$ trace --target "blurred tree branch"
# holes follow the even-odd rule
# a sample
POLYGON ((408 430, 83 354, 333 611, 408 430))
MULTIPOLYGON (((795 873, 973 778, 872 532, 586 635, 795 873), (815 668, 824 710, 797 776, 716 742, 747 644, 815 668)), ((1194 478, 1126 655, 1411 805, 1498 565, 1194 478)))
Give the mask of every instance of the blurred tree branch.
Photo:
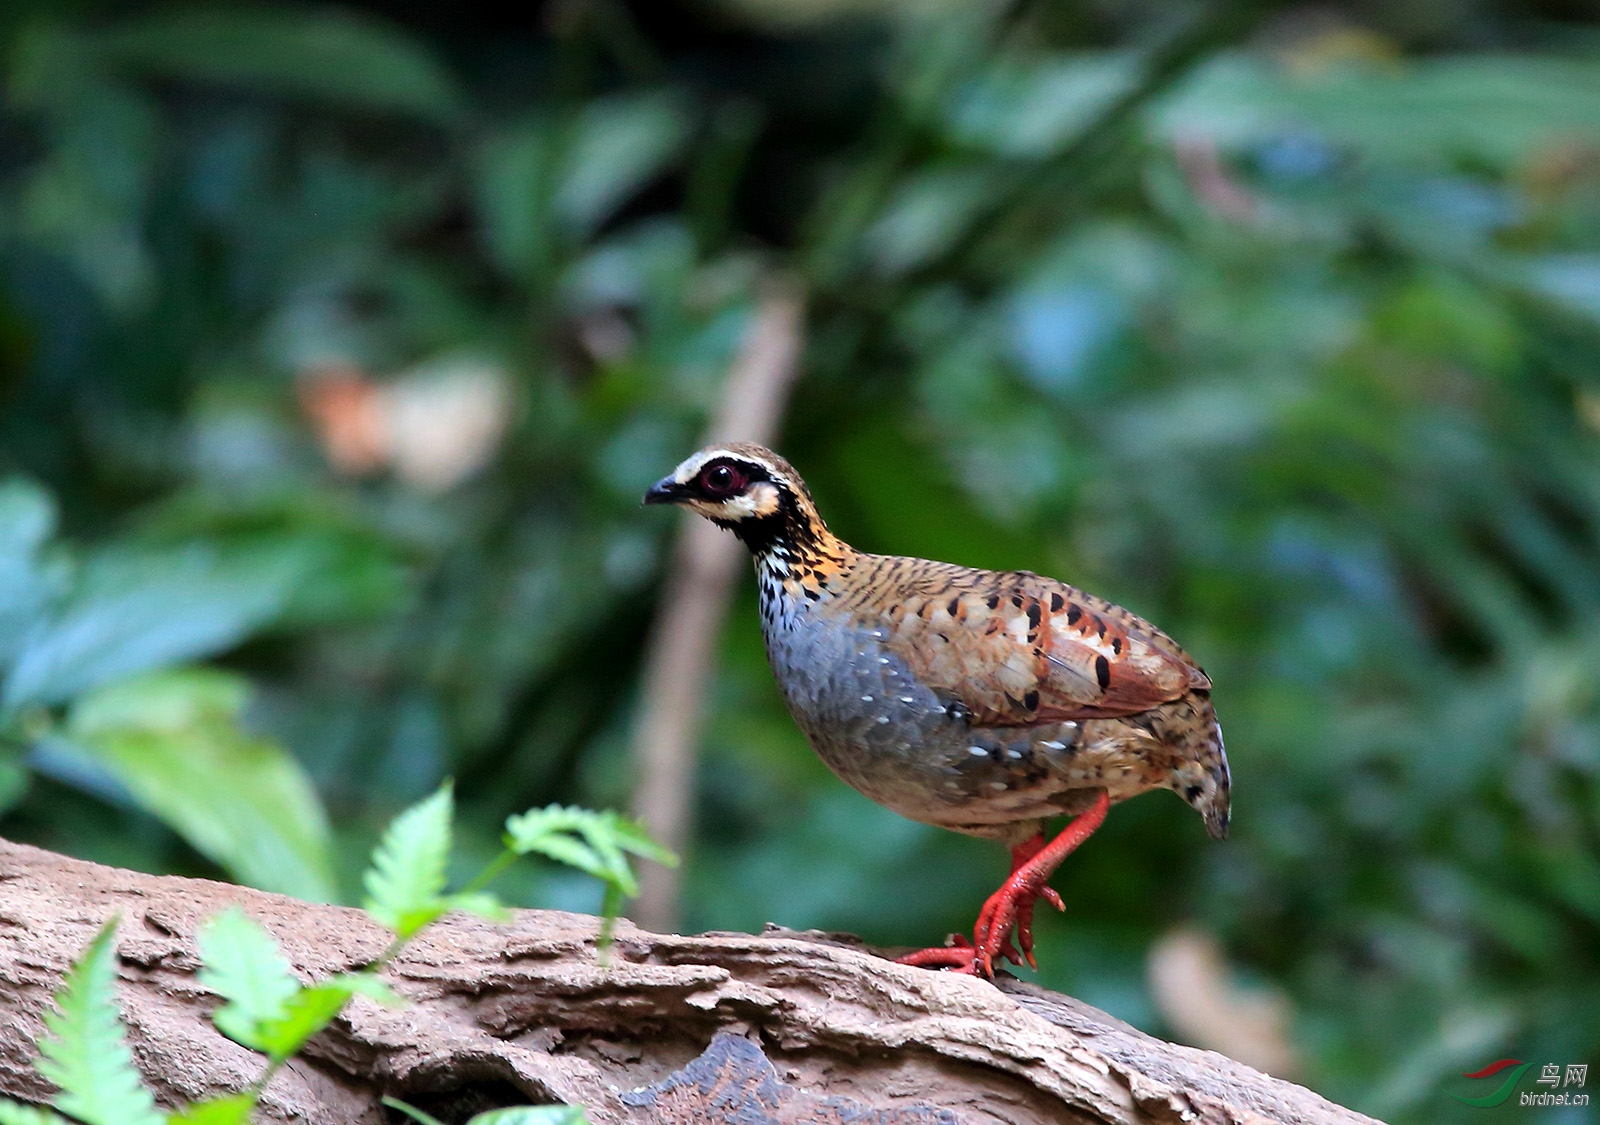
MULTIPOLYGON (((695 753, 707 692, 715 667, 717 645, 742 554, 739 544, 706 521, 685 516, 671 564, 647 656, 639 716, 634 738, 634 757, 639 770, 634 809, 656 839, 680 854, 690 838, 691 798, 695 753)), ((801 360, 804 304, 800 293, 788 284, 773 281, 751 320, 743 344, 729 372, 718 409, 705 440, 748 440, 770 445, 775 436, 801 360)), ((650 864, 641 875, 641 895, 632 912, 645 927, 670 932, 678 927, 681 877, 677 869, 650 864)))

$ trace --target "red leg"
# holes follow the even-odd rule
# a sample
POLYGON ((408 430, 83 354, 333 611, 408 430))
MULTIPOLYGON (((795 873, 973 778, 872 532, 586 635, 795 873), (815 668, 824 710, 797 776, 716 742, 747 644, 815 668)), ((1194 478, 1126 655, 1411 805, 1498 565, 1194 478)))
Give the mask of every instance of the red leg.
POLYGON ((1040 897, 1062 910, 1065 905, 1057 892, 1048 886, 1048 879, 1066 857, 1102 824, 1109 808, 1109 795, 1102 791, 1094 805, 1076 818, 1047 846, 1041 834, 1012 849, 1013 873, 980 909, 972 944, 956 935, 949 946, 921 950, 897 959, 902 963, 993 976, 993 962, 996 957, 1037 968, 1033 955, 1032 922, 1034 905, 1040 897))

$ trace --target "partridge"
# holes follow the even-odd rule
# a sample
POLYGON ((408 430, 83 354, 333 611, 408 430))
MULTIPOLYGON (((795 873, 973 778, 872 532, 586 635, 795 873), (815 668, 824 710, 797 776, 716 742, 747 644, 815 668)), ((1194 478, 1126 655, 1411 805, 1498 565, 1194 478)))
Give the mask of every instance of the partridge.
POLYGON ((1110 805, 1151 789, 1171 789, 1200 813, 1212 837, 1223 838, 1228 829, 1230 777, 1208 677, 1165 633, 1123 608, 1067 584, 1026 571, 998 572, 857 551, 828 530, 799 474, 780 456, 759 445, 737 442, 710 446, 692 455, 645 493, 645 504, 680 504, 734 533, 755 557, 763 631, 770 664, 789 711, 818 755, 839 778, 873 800, 912 820, 1002 842, 1011 848, 1012 873, 981 909, 971 943, 962 938, 900 958, 907 963, 991 976, 997 959, 1033 965, 1032 914, 1037 898, 1064 907, 1047 881, 1062 860, 1101 824, 1110 805), (1042 830, 1056 814, 1075 818, 1048 844, 1042 830))

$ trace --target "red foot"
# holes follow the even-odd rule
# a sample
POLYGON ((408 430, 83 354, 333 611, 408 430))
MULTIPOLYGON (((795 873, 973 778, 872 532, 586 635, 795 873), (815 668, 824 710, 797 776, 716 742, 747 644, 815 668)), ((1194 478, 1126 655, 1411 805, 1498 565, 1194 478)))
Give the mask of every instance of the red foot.
POLYGON ((1012 874, 985 903, 978 916, 972 942, 953 934, 948 945, 920 950, 896 959, 901 963, 992 977, 995 958, 1037 968, 1033 953, 1032 921, 1034 904, 1041 898, 1063 911, 1065 902, 1046 882, 1063 860, 1102 824, 1109 807, 1109 796, 1103 790, 1093 806, 1077 817, 1047 846, 1041 834, 1012 849, 1012 874))

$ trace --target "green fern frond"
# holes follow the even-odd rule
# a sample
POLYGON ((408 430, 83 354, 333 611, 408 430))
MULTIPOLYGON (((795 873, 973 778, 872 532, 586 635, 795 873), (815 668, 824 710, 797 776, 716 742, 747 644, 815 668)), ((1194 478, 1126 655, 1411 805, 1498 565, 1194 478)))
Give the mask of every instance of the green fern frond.
POLYGON ((119 919, 114 918, 106 924, 66 976, 54 998, 57 1009, 44 1015, 48 1033, 40 1042, 36 1069, 62 1091, 53 1101, 55 1108, 87 1125, 163 1125, 163 1118, 134 1066, 115 997, 114 936, 119 919))
POLYGON ((253 1093, 240 1093, 198 1103, 167 1117, 165 1125, 248 1125, 250 1115, 257 1102, 257 1096, 253 1093))
POLYGON ((443 894, 446 885, 453 813, 453 786, 447 781, 432 795, 398 815, 385 832, 363 881, 367 896, 363 906, 375 920, 394 932, 402 943, 450 908, 443 894))
POLYGON ((610 810, 601 812, 575 807, 554 805, 512 816, 506 822, 506 846, 519 854, 537 853, 582 870, 614 886, 622 894, 630 898, 638 894, 637 880, 624 853, 631 853, 669 865, 677 864, 677 857, 648 837, 640 825, 610 810))
POLYGON ((198 935, 202 964, 197 980, 228 1002, 211 1017, 218 1029, 239 1044, 263 1051, 262 1027, 282 1019, 290 1001, 301 989, 273 937, 234 906, 207 921, 198 935))
POLYGON ((67 1119, 47 1109, 23 1104, 6 1099, 0 1099, 0 1125, 72 1125, 67 1119))

